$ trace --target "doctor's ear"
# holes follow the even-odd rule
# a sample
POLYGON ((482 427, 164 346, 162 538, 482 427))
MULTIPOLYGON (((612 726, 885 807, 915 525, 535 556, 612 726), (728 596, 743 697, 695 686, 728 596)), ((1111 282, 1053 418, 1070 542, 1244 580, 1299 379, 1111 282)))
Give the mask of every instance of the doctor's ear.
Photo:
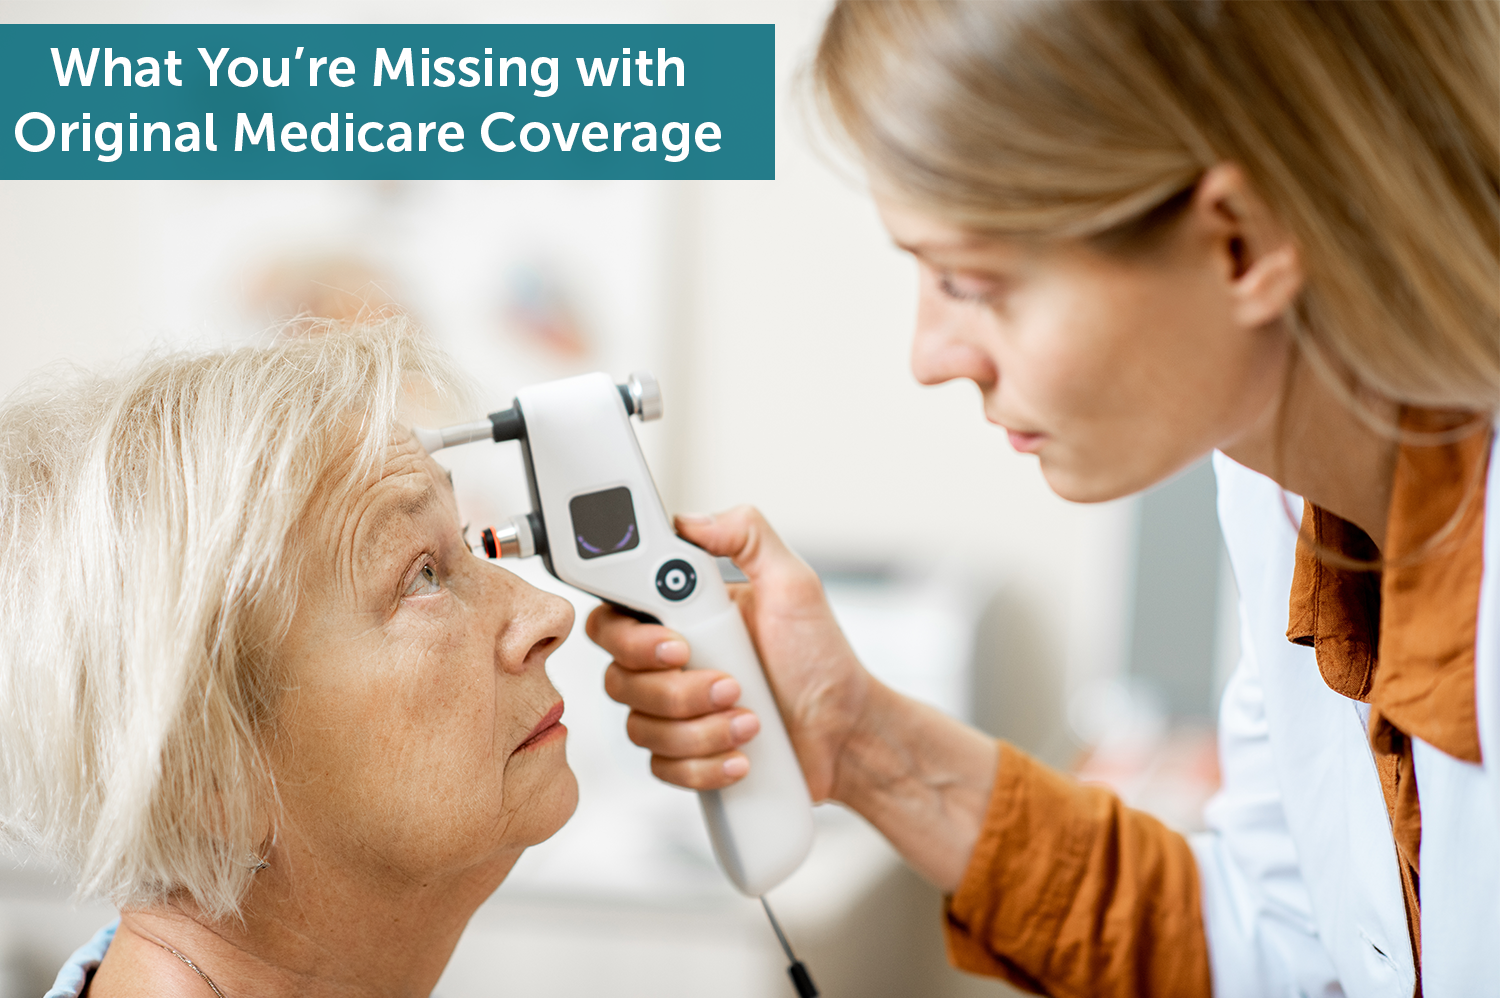
POLYGON ((1262 326, 1283 316, 1303 287, 1304 273, 1295 239, 1255 191, 1241 168, 1232 163, 1219 163, 1205 172, 1196 188, 1190 212, 1201 232, 1207 235, 1213 253, 1220 265, 1230 297, 1232 317, 1240 326, 1253 328, 1262 326))

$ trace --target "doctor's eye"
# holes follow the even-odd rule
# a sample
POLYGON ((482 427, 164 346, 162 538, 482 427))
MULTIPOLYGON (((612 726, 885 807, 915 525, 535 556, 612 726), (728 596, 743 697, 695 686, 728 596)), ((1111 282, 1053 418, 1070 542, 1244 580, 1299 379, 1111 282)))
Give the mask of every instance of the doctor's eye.
POLYGON ((952 271, 938 271, 937 280, 940 291, 946 296, 957 301, 976 303, 984 303, 989 301, 993 293, 994 289, 989 282, 958 278, 952 271))
POLYGON ((410 597, 433 595, 439 591, 441 587, 439 577, 435 567, 431 562, 427 560, 412 578, 403 593, 403 598, 410 597))

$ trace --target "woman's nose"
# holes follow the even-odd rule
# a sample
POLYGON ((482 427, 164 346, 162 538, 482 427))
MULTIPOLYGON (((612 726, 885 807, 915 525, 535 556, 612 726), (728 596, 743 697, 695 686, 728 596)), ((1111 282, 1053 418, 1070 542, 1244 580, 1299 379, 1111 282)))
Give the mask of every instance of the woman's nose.
POLYGON ((920 384, 934 385, 961 378, 972 380, 984 391, 998 382, 999 372, 995 361, 978 342, 979 306, 968 302, 955 301, 941 291, 932 275, 924 273, 922 277, 910 363, 913 374, 920 384))
POLYGON ((541 590, 506 571, 508 593, 499 612, 509 617, 499 632, 497 648, 499 662, 507 671, 518 673, 540 667, 568 636, 574 623, 575 611, 571 603, 562 597, 541 590))

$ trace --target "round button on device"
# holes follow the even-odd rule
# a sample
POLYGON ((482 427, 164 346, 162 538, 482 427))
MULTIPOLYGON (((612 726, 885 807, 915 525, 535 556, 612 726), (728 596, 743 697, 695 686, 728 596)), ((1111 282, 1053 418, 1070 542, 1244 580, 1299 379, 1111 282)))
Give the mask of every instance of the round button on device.
POLYGON ((662 564, 655 577, 656 586, 661 596, 668 600, 679 601, 691 595, 696 586, 696 573, 690 563, 681 559, 674 559, 662 564))

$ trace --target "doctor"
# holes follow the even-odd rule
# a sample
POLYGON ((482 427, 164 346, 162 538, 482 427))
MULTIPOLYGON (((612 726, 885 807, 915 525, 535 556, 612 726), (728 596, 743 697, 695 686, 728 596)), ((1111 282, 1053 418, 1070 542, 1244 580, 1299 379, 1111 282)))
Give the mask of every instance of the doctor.
MULTIPOLYGON (((857 809, 945 893, 950 958, 960 967, 1053 995, 1476 995, 1500 989, 1500 491, 1493 452, 1500 358, 1500 7, 1490 3, 1181 2, 839 3, 827 24, 813 73, 819 97, 864 160, 888 232, 918 263, 921 289, 911 367, 923 384, 966 377, 982 389, 985 411, 1065 499, 1097 502, 1141 491, 1213 450, 1221 517, 1241 597, 1243 656, 1221 705, 1222 789, 1208 808, 1208 833, 1188 838, 876 682, 852 655, 813 575, 752 508, 677 521, 683 536, 739 564, 751 581, 738 593, 814 795, 857 809)), ((589 633, 614 655, 606 689, 632 708, 628 728, 661 779, 695 789, 725 787, 748 771, 739 747, 758 729, 728 676, 680 671, 693 652, 678 634, 598 609, 589 633)))

